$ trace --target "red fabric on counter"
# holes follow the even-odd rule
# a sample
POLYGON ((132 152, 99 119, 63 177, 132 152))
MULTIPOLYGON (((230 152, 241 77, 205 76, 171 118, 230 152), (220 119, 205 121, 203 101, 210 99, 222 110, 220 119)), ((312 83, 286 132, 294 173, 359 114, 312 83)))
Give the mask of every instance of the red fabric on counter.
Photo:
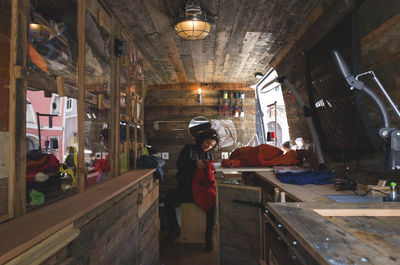
POLYGON ((266 144, 262 144, 255 147, 247 147, 239 148, 232 152, 231 156, 227 159, 222 160, 221 165, 224 167, 229 167, 233 168, 235 167, 256 166, 254 167, 261 166, 288 165, 296 164, 299 162, 296 158, 296 154, 294 150, 290 150, 284 155, 282 150, 274 146, 266 144))

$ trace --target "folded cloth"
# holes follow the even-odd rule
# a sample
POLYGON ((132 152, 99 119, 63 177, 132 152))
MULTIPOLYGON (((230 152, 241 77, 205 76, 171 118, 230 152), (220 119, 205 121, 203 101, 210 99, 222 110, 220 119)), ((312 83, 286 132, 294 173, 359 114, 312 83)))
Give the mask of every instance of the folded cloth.
POLYGON ((334 175, 332 171, 315 171, 308 170, 308 171, 300 172, 296 173, 294 172, 277 173, 276 176, 281 182, 291 184, 303 185, 308 184, 323 185, 333 183, 333 181, 334 175))

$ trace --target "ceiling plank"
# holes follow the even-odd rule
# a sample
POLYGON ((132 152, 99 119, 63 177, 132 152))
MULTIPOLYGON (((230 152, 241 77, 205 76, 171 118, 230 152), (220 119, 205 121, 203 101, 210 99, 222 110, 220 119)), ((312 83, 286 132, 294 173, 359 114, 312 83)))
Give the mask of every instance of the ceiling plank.
POLYGON ((148 0, 143 2, 151 18, 156 31, 160 34, 160 41, 165 50, 168 57, 175 71, 178 78, 179 82, 186 82, 188 81, 184 67, 179 55, 172 33, 171 24, 165 12, 166 8, 164 7, 163 0, 148 0))
POLYGON ((227 0, 220 0, 220 5, 218 13, 218 18, 216 32, 216 39, 214 59, 214 69, 213 82, 217 82, 222 80, 222 75, 224 71, 224 64, 227 53, 230 38, 233 28, 234 21, 235 21, 238 8, 239 5, 238 0, 231 1, 227 0))
POLYGON ((240 0, 239 3, 232 31, 227 49, 228 56, 225 57, 224 67, 223 72, 223 82, 231 82, 236 79, 236 76, 238 72, 237 70, 240 65, 243 58, 242 49, 242 45, 246 35, 248 25, 254 15, 256 11, 257 7, 253 2, 245 0, 240 0))

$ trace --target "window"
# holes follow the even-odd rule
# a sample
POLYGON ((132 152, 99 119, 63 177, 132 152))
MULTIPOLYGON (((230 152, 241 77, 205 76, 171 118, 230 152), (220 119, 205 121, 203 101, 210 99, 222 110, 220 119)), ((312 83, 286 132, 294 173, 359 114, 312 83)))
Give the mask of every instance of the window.
POLYGON ((279 83, 275 82, 263 88, 263 86, 277 77, 277 73, 274 69, 269 76, 258 85, 256 90, 258 95, 256 96, 259 98, 261 110, 262 114, 257 119, 262 121, 264 133, 265 138, 263 142, 271 140, 267 138, 273 133, 276 138, 272 139, 268 144, 273 144, 280 147, 281 143, 291 140, 290 139, 288 122, 287 121, 285 105, 283 97, 282 90, 279 83), (275 127, 275 123, 277 124, 276 129, 275 127))
POLYGON ((39 1, 31 0, 28 41, 28 64, 34 78, 29 78, 26 94, 27 105, 26 118, 26 139, 27 143, 26 166, 26 203, 29 210, 43 205, 77 191, 75 188, 77 184, 76 175, 77 164, 74 158, 77 154, 77 141, 73 136, 77 134, 77 118, 76 107, 74 112, 74 99, 70 97, 61 97, 53 92, 58 91, 56 77, 63 77, 64 87, 69 87, 68 93, 77 95, 76 91, 78 47, 77 34, 77 0, 65 0, 59 3, 56 10, 52 1, 39 1))
POLYGON ((73 104, 72 106, 73 100, 74 99, 67 97, 66 100, 66 104, 65 102, 66 108, 66 112, 71 112, 72 110, 73 104))

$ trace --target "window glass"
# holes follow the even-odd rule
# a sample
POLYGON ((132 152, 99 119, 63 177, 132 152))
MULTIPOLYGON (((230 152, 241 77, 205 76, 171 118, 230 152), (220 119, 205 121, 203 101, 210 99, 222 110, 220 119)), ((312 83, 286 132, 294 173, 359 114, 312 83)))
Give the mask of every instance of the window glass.
POLYGON ((111 166, 110 158, 110 118, 111 114, 110 110, 104 109, 100 109, 95 105, 88 103, 85 104, 84 141, 85 144, 84 149, 84 162, 88 172, 85 177, 85 182, 87 186, 104 181, 110 177, 110 164, 111 166))
POLYGON ((76 0, 53 1, 37 1, 31 0, 31 8, 29 30, 29 39, 28 60, 29 66, 34 73, 41 73, 51 77, 60 76, 64 77, 64 82, 76 88, 77 78, 78 43, 77 36, 77 4, 76 0))
POLYGON ((26 166, 26 200, 28 209, 35 208, 73 193, 77 191, 77 177, 76 173, 78 148, 77 129, 77 105, 75 99, 60 96, 54 93, 58 91, 56 78, 61 76, 64 83, 63 87, 67 86, 73 90, 77 84, 77 68, 78 52, 77 29, 77 0, 51 1, 40 1, 32 0, 30 4, 30 17, 28 35, 28 66, 31 70, 28 79, 28 83, 26 103, 26 139, 27 143, 26 166), (65 112, 68 104, 69 112, 65 112))
POLYGON ((90 93, 85 93, 87 99, 90 94, 102 97, 106 100, 110 100, 110 58, 111 53, 110 49, 111 41, 111 36, 105 29, 101 27, 92 15, 88 12, 86 12, 86 17, 85 32, 86 36, 85 51, 85 91, 90 93))
POLYGON ((86 186, 92 185, 103 181, 110 177, 110 158, 110 141, 111 137, 110 130, 111 119, 110 86, 110 74, 111 36, 98 22, 91 13, 87 11, 86 13, 85 36, 85 87, 84 142, 84 162, 88 172, 85 176, 85 182, 86 186))
MULTIPOLYGON (((28 207, 33 207, 42 205, 69 194, 76 191, 77 183, 77 174, 76 176, 78 143, 77 134, 77 109, 73 108, 70 112, 64 112, 64 107, 68 98, 55 95, 52 97, 45 97, 44 91, 34 91, 28 88, 27 96, 26 137, 27 141, 26 184, 27 201, 28 207), (54 106, 61 111, 52 115, 50 111, 54 106)), ((76 99, 70 99, 72 105, 76 106, 76 99)))

